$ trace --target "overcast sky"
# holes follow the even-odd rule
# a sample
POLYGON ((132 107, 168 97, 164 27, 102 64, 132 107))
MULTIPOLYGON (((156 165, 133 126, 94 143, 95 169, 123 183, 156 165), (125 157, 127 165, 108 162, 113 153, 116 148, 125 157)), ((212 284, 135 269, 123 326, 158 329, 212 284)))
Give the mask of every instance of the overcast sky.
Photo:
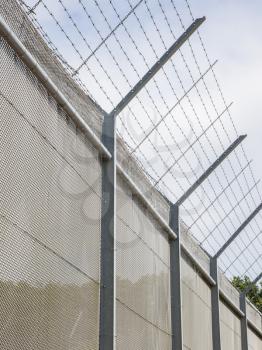
MULTIPOLYGON (((235 101, 231 111, 238 129, 249 136, 245 142, 249 157, 254 159, 254 165, 258 179, 262 177, 262 166, 260 165, 261 131, 262 120, 260 115, 262 108, 262 92, 260 86, 262 74, 262 0, 189 0, 194 16, 199 17, 206 16, 207 20, 201 27, 201 32, 212 63, 217 57, 219 61, 215 69, 228 102, 235 101)), ((68 31, 71 24, 66 19, 66 15, 59 1, 45 0, 36 9, 37 16, 50 28, 52 40, 58 38, 57 47, 61 41, 64 49, 68 44, 71 53, 72 49, 69 43, 60 40, 61 33, 48 12, 43 7, 43 3, 48 5, 62 21, 68 31)), ((63 0, 63 2, 77 18, 78 24, 81 28, 81 19, 79 15, 84 10, 79 5, 78 1, 68 0, 63 0)), ((186 16, 187 10, 184 0, 173 1, 181 12, 182 17, 186 16)), ((85 16, 82 30, 87 29, 87 38, 92 41, 92 36, 85 16)), ((128 6, 128 1, 115 2, 119 11, 124 5, 128 6)), ((29 6, 36 4, 37 0, 26 0, 29 6)), ((103 19, 100 19, 101 28, 108 29, 103 19)), ((162 0, 163 7, 170 5, 170 0, 162 0)), ((97 3, 103 7, 108 1, 101 0, 97 3)), ((90 12, 95 2, 88 3, 90 12)), ((150 7, 158 1, 149 1, 150 7)), ((106 16, 110 16, 107 7, 105 11, 106 16)), ((72 56, 70 62, 73 66, 74 57, 72 56)), ((86 49, 82 42, 80 49, 86 49)), ((134 5, 137 1, 130 0, 134 5)), ((177 24, 177 18, 173 19, 177 24)))
POLYGON ((253 165, 256 171, 256 175, 260 178, 262 177, 261 155, 262 145, 262 137, 261 133, 262 123, 262 91, 261 87, 262 69, 262 1, 256 0, 249 1, 243 0, 191 0, 191 5, 195 16, 200 16, 205 15, 207 19, 206 23, 202 26, 201 31, 206 42, 209 53, 212 58, 217 58, 219 62, 216 67, 216 71, 228 101, 234 100, 232 108, 232 114, 240 131, 248 134, 248 138, 245 142, 250 158, 254 159, 253 165))

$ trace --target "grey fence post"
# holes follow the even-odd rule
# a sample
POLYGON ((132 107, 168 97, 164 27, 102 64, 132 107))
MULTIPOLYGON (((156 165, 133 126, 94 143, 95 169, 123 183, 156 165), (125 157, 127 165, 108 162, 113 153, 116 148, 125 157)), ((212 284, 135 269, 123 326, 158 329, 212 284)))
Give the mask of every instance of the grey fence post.
POLYGON ((183 345, 182 306, 181 266, 181 249, 180 234, 179 211, 179 206, 175 204, 170 207, 170 226, 177 235, 177 240, 170 240, 170 281, 171 303, 171 316, 172 338, 172 350, 183 350, 183 345))
MULTIPOLYGON (((211 270, 211 277, 216 281, 216 285, 212 287, 211 291, 212 313, 212 323, 213 345, 213 350, 221 350, 220 326, 220 322, 219 293, 219 280, 217 262, 220 256, 227 248, 238 236, 243 230, 258 213, 262 208, 262 202, 249 216, 239 227, 232 236, 231 236, 211 259, 210 272, 211 270)), ((242 333, 242 327, 245 328, 244 322, 246 322, 245 304, 245 300, 243 301, 241 296, 240 301, 240 306, 242 305, 244 309, 245 320, 241 321, 241 335, 242 333)), ((242 343, 242 350, 247 349, 243 347, 245 343, 242 343)), ((245 334, 242 335, 245 336, 245 334)))
POLYGON ((247 293, 249 292, 253 285, 255 285, 262 277, 262 273, 260 273, 257 277, 245 290, 240 293, 240 308, 244 315, 241 319, 241 349, 244 350, 248 350, 248 327, 247 316, 246 297, 247 293))
POLYGON ((115 117, 112 113, 104 116, 104 120, 102 130, 102 142, 111 154, 111 159, 102 159, 102 183, 101 234, 101 269, 100 302, 100 317, 99 346, 100 350, 113 350, 115 347, 114 342, 115 344, 115 253, 116 207, 116 149, 115 126, 115 117))
POLYGON ((213 350, 220 350, 221 348, 221 343, 220 322, 220 308, 219 304, 220 300, 219 293, 219 280, 218 271, 217 258, 211 258, 210 263, 210 271, 211 277, 215 280, 216 284, 215 285, 211 287, 211 294, 212 324, 212 334, 213 350))
POLYGON ((102 159, 102 211, 101 234, 101 270, 100 293, 100 323, 99 350, 115 350, 115 255, 116 218, 116 134, 115 125, 117 116, 153 77, 172 56, 200 26, 205 21, 204 17, 195 20, 188 28, 152 67, 118 104, 111 113, 105 115, 102 130, 102 138, 103 144, 111 154, 111 159, 102 159))
POLYGON ((244 350, 248 350, 248 328, 247 321, 246 302, 246 294, 242 292, 241 294, 240 292, 240 308, 244 315, 245 316, 242 316, 240 321, 241 325, 241 349, 244 350))
MULTIPOLYGON (((183 350, 182 311, 182 304, 181 281, 181 240, 180 233, 179 210, 180 207, 184 202, 226 158, 241 142, 245 139, 246 135, 242 135, 237 138, 197 180, 180 198, 177 202, 170 207, 170 227, 177 235, 177 239, 170 242, 170 275, 171 297, 171 313, 172 335, 172 350, 183 350)), ((216 270, 216 277, 217 275, 217 267, 216 270)), ((214 262, 216 267, 216 262, 214 262)))

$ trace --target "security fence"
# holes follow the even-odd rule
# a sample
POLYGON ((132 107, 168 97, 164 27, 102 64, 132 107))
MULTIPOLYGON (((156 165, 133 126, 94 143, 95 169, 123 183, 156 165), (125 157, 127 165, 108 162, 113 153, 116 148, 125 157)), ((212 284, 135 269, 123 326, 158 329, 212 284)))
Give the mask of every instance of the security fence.
POLYGON ((61 1, 4 1, 0 2, 0 73, 1 133, 0 152, 0 180, 1 260, 0 281, 2 300, 1 306, 0 339, 2 349, 195 349, 256 349, 261 349, 262 329, 261 314, 236 291, 226 277, 249 275, 256 283, 261 276, 261 240, 260 221, 261 197, 242 143, 246 135, 238 135, 227 105, 198 29, 206 19, 194 19, 189 3, 184 1, 190 15, 184 22, 180 6, 170 0, 170 9, 164 1, 113 2, 61 1), (171 9, 177 18, 176 26, 171 25, 171 9), (205 56, 207 67, 199 64, 205 56), (219 103, 214 91, 214 86, 221 99, 219 103), (82 11, 76 12, 74 6, 79 6, 82 11), (196 56, 201 50, 204 57, 196 56), (73 29, 79 37, 72 36, 73 29))

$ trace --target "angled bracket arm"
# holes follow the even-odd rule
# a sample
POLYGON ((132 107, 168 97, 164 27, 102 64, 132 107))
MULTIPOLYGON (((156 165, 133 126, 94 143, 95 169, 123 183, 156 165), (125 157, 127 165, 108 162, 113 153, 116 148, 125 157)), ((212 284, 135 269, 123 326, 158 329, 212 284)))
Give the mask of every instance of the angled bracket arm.
POLYGON ((251 221, 260 211, 262 208, 262 202, 251 214, 240 226, 230 238, 225 243, 218 251, 215 255, 214 258, 219 258, 220 256, 227 248, 237 237, 245 228, 251 221))
POLYGON ((261 278, 262 280, 262 271, 250 284, 250 285, 246 287, 242 293, 243 294, 246 296, 249 291, 250 291, 253 286, 257 284, 257 281, 258 283, 261 278))
POLYGON ((206 179, 227 157, 232 152, 233 152, 236 147, 245 139, 247 135, 241 135, 223 152, 220 156, 199 178, 180 198, 175 204, 179 205, 183 204, 186 199, 203 183, 206 179))
MULTIPOLYGON (((212 312, 212 321, 213 343, 213 350, 221 350, 220 327, 220 321, 219 298, 219 288, 218 267, 217 263, 220 256, 226 249, 243 230, 258 213, 262 207, 262 202, 253 212, 242 224, 221 248, 211 259, 210 269, 212 278, 216 281, 216 286, 213 286, 211 290, 212 312)), ((244 316, 241 320, 241 342, 242 350, 248 350, 247 329, 246 305, 245 294, 241 292, 240 299, 240 306, 241 310, 244 314, 244 316)))
POLYGON ((140 80, 119 103, 111 112, 110 114, 114 114, 116 116, 123 110, 140 91, 155 75, 164 65, 182 46, 189 38, 199 27, 205 20, 205 17, 201 17, 203 18, 196 19, 187 29, 175 42, 163 55, 140 80))

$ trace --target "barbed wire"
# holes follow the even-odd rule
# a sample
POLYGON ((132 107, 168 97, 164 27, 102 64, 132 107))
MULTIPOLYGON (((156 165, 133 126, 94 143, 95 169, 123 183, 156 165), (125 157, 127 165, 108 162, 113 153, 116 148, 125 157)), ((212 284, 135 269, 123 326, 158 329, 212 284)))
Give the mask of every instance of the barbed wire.
MULTIPOLYGON (((205 170, 228 146, 238 134, 235 124, 225 99, 214 69, 216 61, 212 65, 199 30, 197 36, 206 60, 206 70, 201 69, 198 57, 199 52, 194 50, 193 44, 196 38, 192 37, 178 52, 145 87, 118 117, 117 133, 129 150, 130 156, 128 160, 135 159, 152 184, 152 190, 156 188, 172 201, 177 200, 182 193, 197 180, 199 172, 205 170), (217 92, 206 83, 209 75, 213 76, 217 92), (223 108, 218 107, 218 96, 222 100, 223 108), (231 135, 228 124, 235 134, 231 135)), ((106 5, 95 0, 88 2, 84 0, 75 1, 81 16, 89 23, 97 39, 92 42, 92 35, 87 35, 76 14, 64 0, 58 0, 48 4, 45 0, 36 1, 30 8, 25 1, 19 0, 28 15, 56 56, 76 82, 102 107, 114 108, 117 104, 151 66, 177 38, 176 32, 186 29, 182 14, 173 0, 164 3, 159 0, 153 4, 146 0, 141 0, 134 3, 130 0, 123 0, 121 7, 115 5, 114 0, 109 0, 106 5), (69 44, 78 61, 70 59, 70 53, 61 51, 54 42, 56 38, 55 32, 49 33, 48 27, 41 16, 43 10, 52 19, 58 31, 69 44), (169 20, 168 10, 174 11, 178 20, 174 23, 169 20), (64 19, 59 13, 54 3, 60 6, 64 19)), ((183 221, 188 230, 209 253, 214 253, 234 232, 237 228, 260 202, 262 197, 249 160, 242 143, 213 174, 200 187, 194 194, 194 199, 190 197, 183 206, 183 221)), ((222 270, 230 275, 235 270, 241 275, 249 271, 253 273, 254 266, 260 266, 259 259, 261 255, 254 242, 261 244, 261 235, 259 221, 262 215, 258 215, 233 243, 241 254, 237 255, 230 246, 224 253, 225 260, 221 261, 222 270), (247 241, 246 234, 249 230, 254 237, 247 241), (250 261, 252 254, 256 256, 250 261)), ((193 21, 194 17, 189 1, 185 0, 185 5, 193 21)))
MULTIPOLYGON (((104 18, 106 22, 109 26, 109 28, 112 32, 112 29, 103 13, 100 8, 98 3, 96 2, 95 2, 97 7, 99 8, 100 12, 104 18)), ((124 50, 121 45, 119 40, 117 38, 117 41, 123 52, 124 50)), ((150 120, 151 121, 150 117, 144 107, 143 108, 150 120)), ((158 113, 160 114, 160 113, 156 105, 154 103, 154 106, 157 110, 158 113)), ((172 154, 171 150, 168 147, 168 145, 166 145, 168 149, 168 151, 172 154)), ((151 143, 155 151, 157 152, 157 150, 152 143, 151 143)), ((95 23, 92 21, 93 26, 96 28, 95 23)), ((161 134, 160 135, 160 136, 163 142, 164 140, 161 134)), ((157 86, 159 94, 161 95, 160 92, 159 88, 157 86)), ((124 75, 123 71, 119 68, 122 74, 124 75)), ((133 65, 133 67, 136 73, 138 72, 136 70, 133 65)), ((162 157, 161 158, 161 159, 165 165, 165 163, 162 157)), ((149 93, 149 95, 152 102, 153 102, 152 98, 151 97, 149 93)), ((192 172, 194 172, 191 166, 190 167, 192 172)), ((81 0, 80 2, 83 7, 83 4, 81 0)), ((147 67, 149 68, 148 64, 146 62, 147 67)), ((114 7, 114 11, 116 12, 116 10, 114 7)), ((110 55, 112 56, 112 54, 110 51, 110 55)), ((114 60, 116 64, 116 60, 114 58, 114 60)), ((125 78, 127 82, 127 78, 125 76, 125 78)), ((132 112, 133 116, 134 118, 135 116, 132 112)), ((182 169, 180 166, 180 170, 182 171, 182 169)), ((120 16, 117 13, 118 17, 120 16)), ((140 25, 142 28, 141 22, 140 25)), ((131 39, 130 33, 129 36, 131 39)), ((137 73, 138 77, 140 76, 137 73)), ((130 87, 132 86, 129 83, 130 87)), ((163 96, 160 97, 163 99, 163 96)), ((142 103, 139 100, 140 104, 142 103)), ((175 178, 176 182, 178 181, 175 178)), ((85 11, 86 13, 86 9, 85 7, 85 11)), ((148 38, 147 36, 147 40, 149 40, 148 38)), ((97 28, 96 31, 98 32, 97 28)), ((133 38, 132 41, 134 42, 133 38)), ((188 164, 190 165, 189 161, 188 164)), ((60 1, 59 1, 60 3, 62 2, 60 1)), ((142 55, 141 52, 140 54, 142 55)), ((127 55, 126 56, 128 59, 127 55)), ((214 221, 213 219, 212 221, 214 221)), ((115 34, 114 35, 115 37, 115 34)), ((102 40, 102 37, 101 38, 102 40)))
MULTIPOLYGON (((218 80, 214 70, 212 69, 213 76, 215 81, 221 97, 225 106, 227 105, 226 102, 225 98, 218 80)), ((197 31, 197 34, 199 38, 202 48, 205 54, 206 60, 207 58, 208 63, 210 63, 210 59, 208 55, 207 51, 205 47, 204 42, 199 31, 197 31)), ((235 125, 234 120, 231 115, 230 111, 227 111, 231 122, 235 131, 235 134, 238 135, 238 133, 235 125)), ((185 0, 188 9, 192 19, 194 20, 194 17, 188 0, 185 0)), ((244 148, 242 144, 240 146, 246 160, 248 160, 248 158, 244 148)), ((253 171, 251 166, 249 166, 250 172, 252 176, 253 182, 255 182, 255 179, 253 171)), ((256 189, 260 199, 262 202, 262 198, 261 193, 258 188, 258 186, 257 185, 256 189)), ((248 184, 246 177, 245 178, 246 184, 248 184)), ((255 201, 253 197, 252 199, 255 204, 255 201)))

